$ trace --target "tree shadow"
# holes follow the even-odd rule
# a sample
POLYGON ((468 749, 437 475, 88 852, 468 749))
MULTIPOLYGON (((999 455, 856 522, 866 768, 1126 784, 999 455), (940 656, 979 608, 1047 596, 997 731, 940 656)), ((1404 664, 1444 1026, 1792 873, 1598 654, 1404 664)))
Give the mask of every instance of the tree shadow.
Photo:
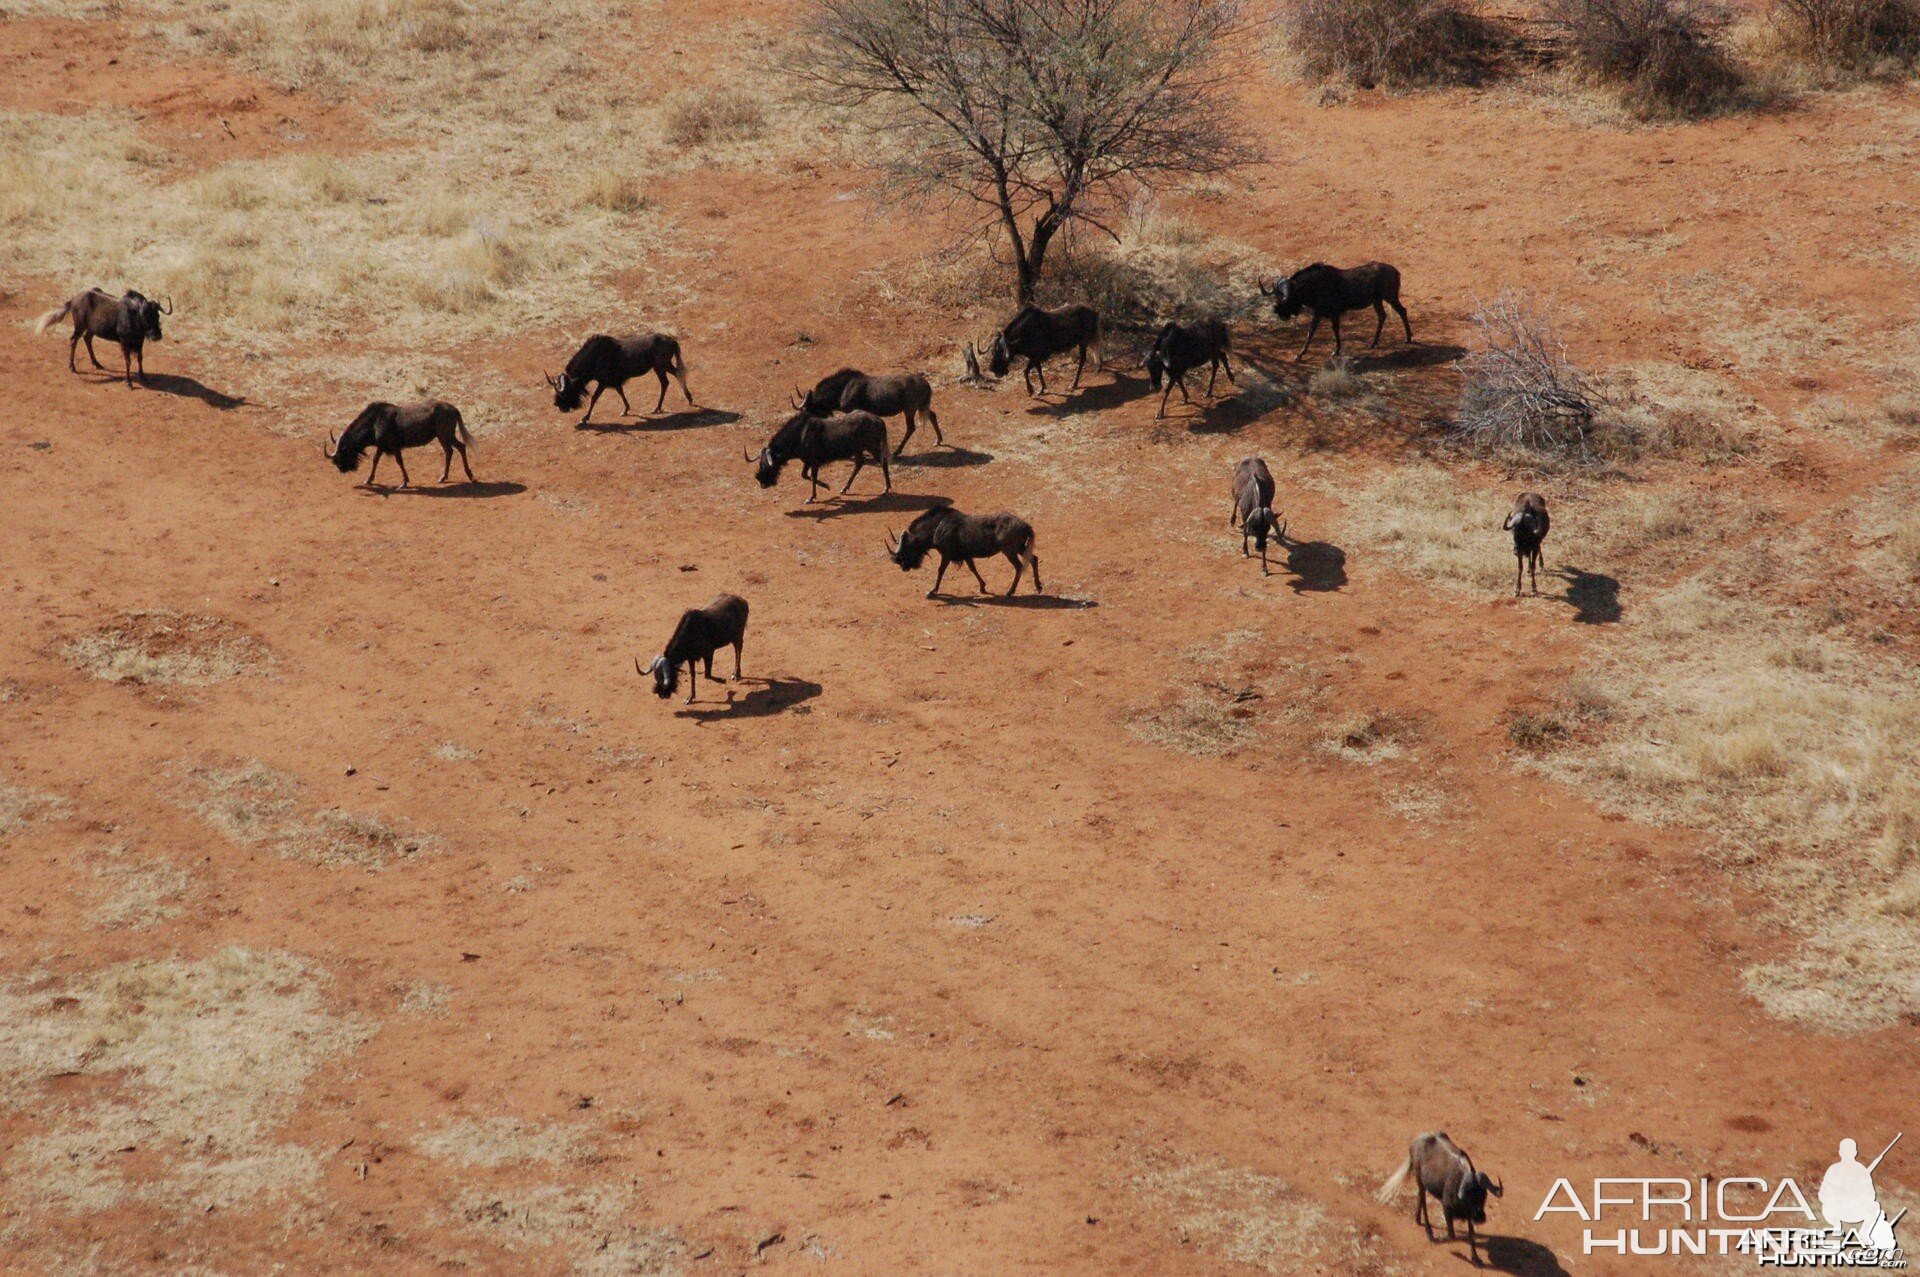
POLYGON ((917 513, 946 503, 948 498, 894 491, 865 498, 835 495, 818 502, 784 512, 788 518, 827 520, 859 513, 917 513))
POLYGON ((1563 566, 1553 573, 1568 584, 1563 599, 1576 609, 1575 622, 1583 624, 1610 624, 1621 620, 1623 610, 1618 598, 1619 582, 1611 576, 1587 572, 1571 566, 1563 566))
POLYGON ((1383 351, 1375 350, 1363 355, 1350 355, 1350 368, 1356 373, 1437 367, 1456 362, 1467 354, 1466 348, 1446 343, 1414 343, 1383 351))
POLYGON ((736 423, 742 419, 742 413, 713 408, 693 408, 669 412, 656 416, 641 413, 635 419, 618 419, 611 421, 575 422, 575 429, 591 433, 614 434, 646 433, 679 430, 736 423))
POLYGON ((1128 377, 1110 368, 1103 371, 1111 380, 1095 384, 1088 379, 1103 374, 1090 367, 1077 390, 1061 389, 1062 382, 1071 383, 1071 371, 1063 378, 1052 378, 1052 387, 1045 396, 1036 395, 1027 410, 1029 415, 1059 417, 1112 410, 1151 391, 1144 377, 1128 377))
POLYGON ((1298 542, 1282 537, 1279 542, 1288 552, 1283 568, 1295 578, 1287 584, 1296 592, 1335 592, 1347 585, 1346 552, 1336 545, 1321 541, 1298 542))
POLYGON ((394 485, 362 486, 355 490, 371 496, 389 497, 395 495, 458 499, 484 499, 522 494, 528 490, 525 484, 508 481, 487 482, 455 481, 444 484, 415 484, 404 488, 394 485))
MULTIPOLYGON (((166 373, 150 373, 142 380, 136 372, 136 387, 184 398, 195 399, 221 411, 227 411, 247 405, 248 401, 244 396, 232 396, 208 387, 193 377, 166 373)), ((124 384, 124 376, 91 370, 87 374, 96 383, 119 382, 124 384)))
MULTIPOLYGON (((1483 1266, 1497 1272, 1512 1274, 1516 1277, 1569 1277, 1568 1271, 1550 1248, 1528 1239, 1498 1235, 1483 1235, 1480 1240, 1485 1259, 1483 1266)), ((1471 1265, 1470 1255, 1463 1253, 1456 1257, 1471 1265)))
POLYGON ((895 457, 891 464, 898 468, 957 468, 984 465, 994 460, 993 454, 942 444, 931 450, 910 456, 895 457))
POLYGON ((1097 601, 1090 599, 1079 599, 1046 594, 1017 594, 1010 597, 1001 593, 964 595, 943 592, 929 597, 949 606, 981 606, 1002 607, 1029 610, 1084 610, 1098 607, 1097 601))
POLYGON ((676 711, 676 717, 691 719, 698 723, 734 719, 764 717, 784 712, 821 694, 823 685, 811 681, 793 678, 741 678, 740 683, 761 683, 758 687, 736 698, 736 685, 727 685, 725 707, 710 709, 684 708, 676 711))

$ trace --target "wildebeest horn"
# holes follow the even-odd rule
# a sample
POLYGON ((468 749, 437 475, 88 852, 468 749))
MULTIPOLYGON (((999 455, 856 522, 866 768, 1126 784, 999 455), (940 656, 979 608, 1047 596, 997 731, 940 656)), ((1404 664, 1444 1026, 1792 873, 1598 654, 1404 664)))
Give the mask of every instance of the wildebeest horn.
POLYGON ((551 375, 543 372, 543 377, 550 388, 558 389, 558 381, 551 375))
POLYGON ((637 674, 638 674, 645 678, 646 671, 642 669, 638 661, 637 657, 632 657, 637 674))
POLYGON ((1274 290, 1266 285, 1263 281, 1258 281, 1257 284, 1258 291, 1264 296, 1269 296, 1273 295, 1274 290))
POLYGON ((161 307, 163 314, 172 314, 174 310, 170 295, 168 295, 161 307))
POLYGON ((793 408, 798 409, 804 407, 804 398, 800 388, 796 386, 790 397, 790 404, 793 408))
POLYGON ((750 461, 754 461, 758 459, 756 455, 750 452, 743 451, 743 459, 750 461))
POLYGON ((334 456, 337 450, 337 445, 334 439, 333 433, 329 430, 327 443, 323 447, 323 455, 327 458, 331 460, 334 456))
POLYGON ((1503 1197, 1504 1190, 1502 1181, 1496 1180, 1492 1188, 1493 1193, 1497 1196, 1503 1197))

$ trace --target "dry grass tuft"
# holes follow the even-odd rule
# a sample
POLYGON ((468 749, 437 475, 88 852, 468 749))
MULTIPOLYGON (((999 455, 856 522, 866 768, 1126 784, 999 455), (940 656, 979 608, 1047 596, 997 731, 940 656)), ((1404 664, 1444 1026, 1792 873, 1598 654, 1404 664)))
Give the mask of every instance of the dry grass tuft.
POLYGON ((91 912, 91 920, 106 929, 145 929, 179 914, 179 901, 190 889, 193 879, 187 871, 168 861, 134 857, 123 846, 109 849, 94 863, 94 872, 108 888, 104 900, 91 912))
POLYGON ((262 645, 239 627, 220 618, 190 615, 164 609, 129 613, 104 628, 70 641, 60 651, 71 664, 101 680, 147 685, 208 686, 267 665, 271 658, 262 645))
POLYGON ((473 1191, 461 1195, 452 1210, 459 1225, 499 1245, 516 1250, 538 1251, 561 1247, 572 1256, 569 1271, 575 1277, 648 1277, 680 1272, 679 1258, 687 1249, 684 1241, 668 1230, 648 1228, 634 1221, 634 1195, 630 1188, 604 1187, 576 1190, 554 1186, 538 1186, 499 1193, 473 1191))
POLYGON ((1371 393, 1366 381, 1355 369, 1351 357, 1341 356, 1330 361, 1311 375, 1307 385, 1308 394, 1315 398, 1332 401, 1352 399, 1371 393))
POLYGON ((1396 89, 1474 82, 1487 77, 1500 42, 1495 27, 1455 0, 1289 0, 1280 10, 1281 31, 1301 75, 1310 82, 1396 89))
POLYGON ((664 135, 672 145, 685 149, 720 143, 751 141, 763 135, 767 124, 767 107, 762 99, 739 88, 728 86, 708 86, 675 94, 668 99, 664 112, 664 135))
POLYGON ((1171 704, 1140 713, 1126 724, 1135 737, 1165 749, 1197 757, 1219 757, 1231 754, 1256 740, 1258 734, 1249 720, 1253 711, 1246 705, 1204 689, 1190 689, 1171 704))
POLYGON ((15 786, 0 782, 0 839, 18 833, 34 822, 67 819, 71 813, 71 806, 65 799, 55 795, 15 786))
POLYGON ((1233 1263, 1247 1265, 1268 1273, 1290 1275, 1308 1271, 1363 1271, 1375 1269, 1380 1258, 1368 1238, 1278 1177, 1214 1162, 1183 1162, 1157 1155, 1146 1159, 1129 1182, 1134 1191, 1171 1218, 1173 1233, 1233 1263))
POLYGON ((191 772, 189 778, 198 794, 188 806, 217 830, 243 845, 265 845, 280 856, 325 866, 355 866, 376 871, 413 858, 432 846, 432 838, 393 827, 381 819, 330 809, 302 813, 296 800, 297 782, 255 760, 227 768, 209 768, 191 772))
POLYGON ((357 1048, 367 1028, 327 1009, 322 994, 325 978, 317 968, 290 954, 231 948, 195 962, 177 958, 133 961, 87 975, 47 977, 0 986, 0 1087, 0 1105, 37 1114, 45 1132, 18 1143, 9 1167, 15 1200, 68 1213, 91 1213, 136 1203, 174 1212, 223 1210, 252 1200, 308 1192, 319 1178, 315 1152, 273 1138, 310 1076, 324 1061, 357 1048), (48 1105, 48 1080, 74 1076, 98 1079, 102 1085, 65 1104, 48 1105), (140 1151, 137 1160, 120 1155, 128 1147, 140 1151))
POLYGON ((1317 743, 1322 751, 1351 762, 1372 765, 1401 756, 1405 750, 1395 738, 1397 733, 1391 720, 1381 714, 1361 712, 1350 714, 1331 723, 1317 743))
POLYGON ((482 1120, 457 1121, 419 1138, 416 1145, 426 1155, 468 1166, 494 1167, 515 1163, 572 1161, 585 1155, 586 1143, 577 1133, 559 1127, 530 1125, 511 1118, 495 1117, 482 1120))

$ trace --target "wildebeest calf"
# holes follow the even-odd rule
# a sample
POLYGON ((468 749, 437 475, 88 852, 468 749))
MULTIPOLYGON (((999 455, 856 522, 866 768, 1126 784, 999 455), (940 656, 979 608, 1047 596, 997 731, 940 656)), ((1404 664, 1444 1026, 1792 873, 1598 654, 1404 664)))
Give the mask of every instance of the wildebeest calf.
POLYGON ((1044 362, 1054 356, 1077 348, 1079 357, 1071 389, 1077 389, 1090 347, 1099 361, 1101 333, 1098 313, 1092 307, 1082 304, 1051 311, 1031 305, 1024 307, 1003 329, 993 343, 989 367, 995 377, 1006 376, 1014 356, 1023 357, 1027 361, 1023 374, 1029 394, 1034 393, 1034 376, 1038 373, 1040 394, 1046 394, 1044 362))
POLYGON ((170 299, 164 306, 133 290, 117 299, 96 287, 71 298, 63 306, 39 316, 34 331, 43 333, 64 317, 71 316, 73 324, 69 350, 69 371, 77 372, 75 358, 77 345, 84 340, 93 367, 105 371, 95 352, 93 342, 96 336, 116 341, 122 349, 126 383, 131 388, 136 361, 141 382, 145 385, 144 342, 162 340, 161 316, 173 313, 170 299))
POLYGON ((1476 1224, 1485 1224, 1487 1195, 1503 1196, 1503 1185, 1475 1168, 1470 1158, 1443 1132, 1428 1132, 1415 1137, 1410 1143, 1409 1156, 1380 1189, 1375 1199, 1384 1206, 1397 1194, 1410 1174, 1414 1176, 1420 1193, 1415 1218, 1431 1236, 1432 1227, 1426 1206, 1429 1194, 1440 1202, 1446 1222, 1448 1240, 1455 1240, 1455 1221, 1464 1219, 1468 1229, 1471 1258, 1478 1265, 1476 1224))
POLYGON ((323 453, 343 474, 357 469, 363 452, 372 448, 375 458, 363 486, 372 487, 382 455, 393 455, 403 474, 402 488, 410 486, 410 478, 404 463, 403 450, 439 441, 445 455, 441 483, 448 481, 452 457, 457 449, 469 482, 476 482, 468 458, 468 447, 473 443, 458 409, 444 401, 426 400, 397 405, 381 401, 368 404, 334 444, 331 434, 323 453))
POLYGON ((1518 496, 1502 527, 1512 533, 1516 565, 1515 597, 1520 596, 1523 569, 1530 573, 1533 593, 1538 595, 1537 572, 1543 562, 1542 545, 1552 525, 1545 498, 1538 493, 1526 492, 1518 496))
POLYGON ((1031 567, 1035 594, 1043 591, 1032 528, 1022 519, 1006 511, 984 516, 968 516, 946 505, 925 511, 910 524, 905 534, 890 544, 891 559, 906 572, 918 569, 929 550, 941 556, 935 582, 926 597, 937 596, 947 567, 956 560, 965 564, 975 577, 982 594, 988 592, 974 559, 995 554, 1004 555, 1016 570, 1006 596, 1013 596, 1025 567, 1031 567))
POLYGON ((1163 376, 1168 380, 1156 417, 1164 417, 1169 396, 1177 385, 1185 403, 1190 402, 1184 380, 1187 372, 1205 365, 1210 370, 1206 395, 1211 398, 1217 373, 1224 368, 1231 384, 1237 385, 1229 363, 1231 340, 1226 324, 1216 319, 1206 319, 1187 326, 1170 322, 1163 327, 1148 356, 1146 363, 1151 389, 1160 389, 1163 376))
POLYGON ((703 608, 685 610, 662 653, 643 669, 635 657, 636 672, 653 675, 655 695, 664 700, 676 690, 680 665, 686 666, 689 684, 687 703, 693 701, 697 687, 695 661, 701 661, 708 681, 715 681, 712 668, 713 655, 720 648, 731 645, 735 654, 735 682, 741 679, 741 657, 748 614, 748 603, 737 595, 721 594, 703 608))
POLYGON ((1243 557, 1248 555, 1247 541, 1251 537, 1257 544, 1261 554, 1263 576, 1269 575, 1267 545, 1269 535, 1277 541, 1284 540, 1285 527, 1271 507, 1276 486, 1264 459, 1248 456, 1237 463, 1233 475, 1233 511, 1229 523, 1238 523, 1243 535, 1243 557))
POLYGON ((882 469, 887 493, 891 491, 885 422, 870 412, 858 411, 822 418, 801 409, 777 430, 757 457, 747 453, 746 460, 757 461, 756 479, 764 489, 774 486, 784 465, 793 459, 801 462, 803 475, 813 486, 808 501, 818 498, 820 466, 831 462, 851 460, 854 468, 840 494, 844 496, 862 468, 871 461, 882 469))
POLYGON ((688 384, 686 364, 678 340, 660 332, 624 338, 597 333, 586 340, 558 377, 548 376, 546 380, 555 393, 555 407, 567 413, 577 408, 588 383, 595 386, 580 424, 587 424, 602 392, 613 388, 623 404, 623 414, 632 411, 623 390, 625 381, 652 371, 659 380, 659 394, 654 412, 662 411, 670 374, 679 381, 689 407, 694 405, 688 384))
POLYGON ((1341 353, 1340 316, 1346 312, 1371 306, 1377 313, 1377 326, 1371 345, 1376 347, 1385 323, 1385 307, 1390 305, 1402 319, 1407 342, 1412 343, 1410 323, 1405 309, 1399 301, 1400 275, 1396 267, 1378 261, 1343 270, 1318 262, 1276 282, 1272 291, 1261 285, 1261 293, 1273 296, 1276 316, 1285 321, 1310 308, 1313 316, 1304 345, 1294 359, 1304 358, 1322 319, 1330 320, 1336 341, 1335 356, 1341 353))

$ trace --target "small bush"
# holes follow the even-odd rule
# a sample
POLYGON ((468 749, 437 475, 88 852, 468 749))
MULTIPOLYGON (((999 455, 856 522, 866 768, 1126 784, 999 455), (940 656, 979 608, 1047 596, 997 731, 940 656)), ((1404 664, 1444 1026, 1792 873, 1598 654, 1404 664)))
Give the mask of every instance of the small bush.
POLYGON ((1545 307, 1522 294, 1509 291, 1475 311, 1471 319, 1477 330, 1477 347, 1464 361, 1468 380, 1452 433, 1477 451, 1563 462, 1591 463, 1605 455, 1603 410, 1609 405, 1603 391, 1570 362, 1545 307))
POLYGON ((1771 18, 1787 52, 1830 71, 1854 75, 1879 75, 1911 70, 1920 60, 1920 0, 1774 0, 1771 18))
POLYGON ((753 140, 764 132, 766 121, 764 104, 757 98, 734 89, 705 88, 678 95, 667 104, 665 115, 665 133, 670 143, 683 149, 713 143, 753 140))
POLYGON ((1736 101, 1744 80, 1715 39, 1718 13, 1701 0, 1546 0, 1547 19, 1565 32, 1572 61, 1584 74, 1619 91, 1623 105, 1640 118, 1699 118, 1730 108, 1736 101))
POLYGON ((1302 76, 1317 82, 1342 82, 1364 87, 1403 88, 1474 81, 1484 77, 1497 44, 1492 26, 1453 0, 1294 0, 1282 10, 1281 21, 1302 76))
POLYGON ((1317 398, 1329 400, 1350 399, 1365 393, 1367 389, 1364 379, 1355 370, 1350 357, 1342 356, 1333 360, 1312 374, 1308 383, 1308 393, 1317 398))

